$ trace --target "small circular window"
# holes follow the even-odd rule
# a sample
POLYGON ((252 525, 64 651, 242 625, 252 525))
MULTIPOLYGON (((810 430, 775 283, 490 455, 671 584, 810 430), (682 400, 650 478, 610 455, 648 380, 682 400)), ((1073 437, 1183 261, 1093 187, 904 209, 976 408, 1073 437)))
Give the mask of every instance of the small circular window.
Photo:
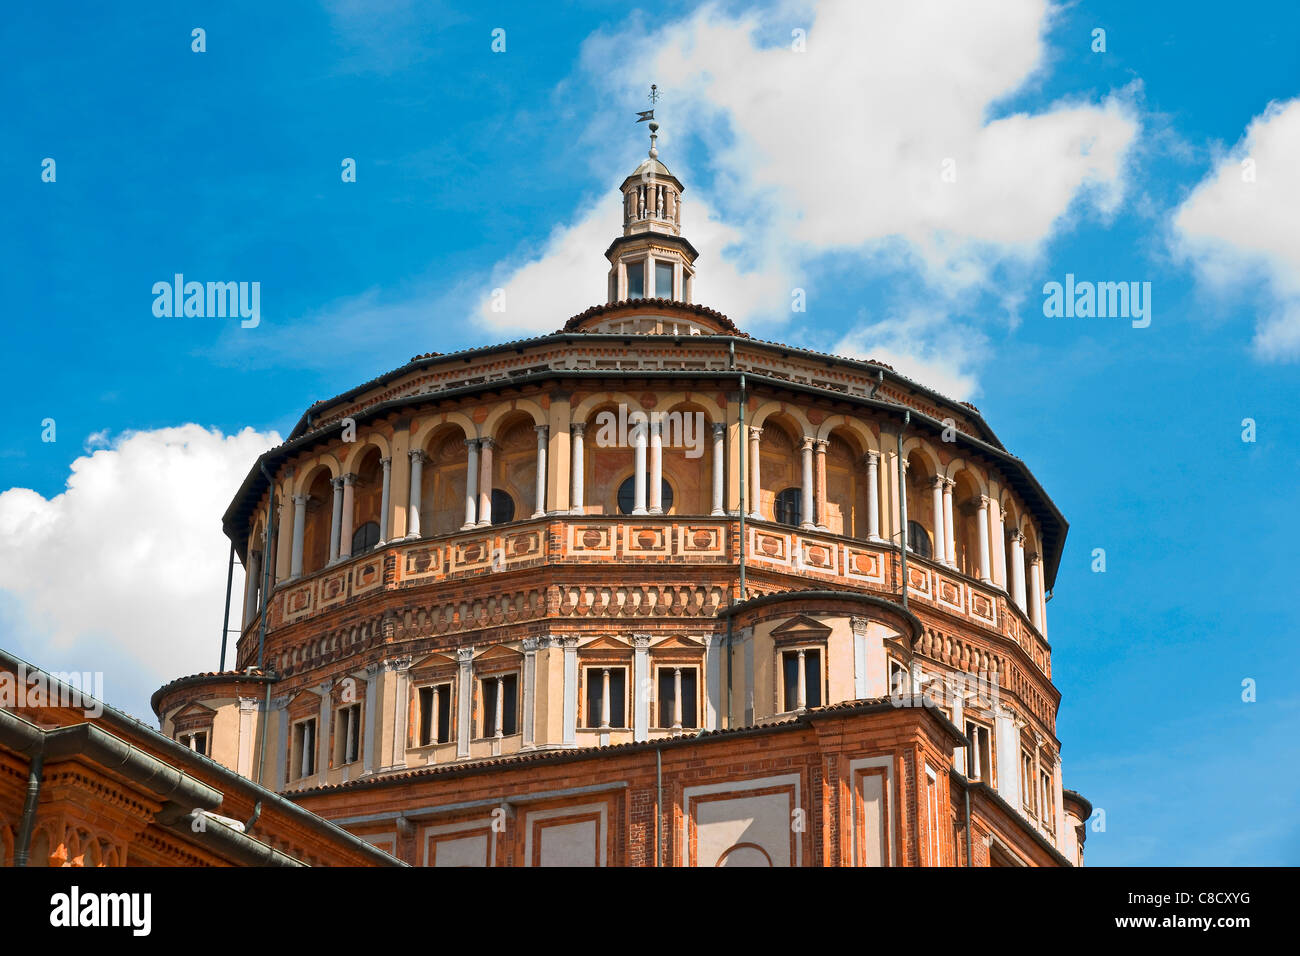
POLYGON ((931 540, 927 531, 919 522, 908 520, 908 548, 921 557, 928 558, 932 556, 931 540))
POLYGON ((774 502, 775 520, 779 523, 790 526, 797 527, 801 524, 802 516, 802 490, 796 487, 792 487, 783 490, 777 494, 774 502))
MULTIPOLYGON (((629 476, 620 486, 618 491, 617 500, 619 511, 623 514, 632 514, 635 506, 635 476, 629 476)), ((664 513, 670 512, 673 504, 673 492, 669 483, 661 478, 661 506, 664 513)), ((647 493, 647 508, 649 504, 649 497, 647 493)))
POLYGON ((373 521, 364 523, 354 532, 352 542, 351 555, 358 555, 374 548, 379 542, 379 524, 373 521))
POLYGON ((491 523, 495 525, 507 523, 514 520, 515 506, 512 496, 503 490, 494 488, 491 494, 491 523))

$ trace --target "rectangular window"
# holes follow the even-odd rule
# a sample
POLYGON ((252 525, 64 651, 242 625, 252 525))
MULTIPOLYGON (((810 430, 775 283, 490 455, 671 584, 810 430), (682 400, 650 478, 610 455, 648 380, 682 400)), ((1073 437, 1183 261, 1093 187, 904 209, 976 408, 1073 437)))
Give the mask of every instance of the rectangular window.
POLYGON ((801 650, 790 650, 783 652, 782 659, 783 693, 784 698, 783 711, 788 712, 821 706, 822 701, 821 654, 819 649, 808 648, 801 650))
POLYGON ((941 855, 941 846, 939 826, 940 819, 939 798, 939 789, 935 772, 926 766, 929 852, 929 866, 942 866, 941 855))
POLYGON ((621 729, 626 727, 626 667, 602 667, 592 666, 585 669, 586 703, 584 726, 589 729, 608 728, 621 729), (608 714, 605 710, 606 698, 608 702, 608 714))
POLYGON ((193 751, 203 755, 207 755, 207 733, 202 731, 188 733, 183 733, 177 736, 176 740, 186 746, 193 751))
POLYGON ((359 758, 360 740, 361 708, 358 703, 337 709, 336 714, 334 735, 333 766, 341 766, 355 762, 359 758))
POLYGON ((672 262, 655 260, 655 297, 673 299, 673 289, 674 267, 672 262))
POLYGON ((891 695, 895 697, 904 697, 910 695, 910 682, 907 669, 897 661, 889 659, 889 683, 891 695))
POLYGON ((627 287, 627 299, 644 299, 645 260, 626 263, 627 287))
POLYGON ((659 729, 698 728, 698 670, 694 667, 659 666, 658 671, 656 725, 659 729), (677 691, 679 683, 681 692, 679 699, 677 691), (678 703, 680 698, 680 712, 678 703))
POLYGON ((1049 771, 1043 769, 1040 774, 1039 800, 1040 818, 1049 829, 1053 826, 1054 810, 1054 792, 1052 777, 1049 771))
POLYGON ((491 676, 480 678, 480 689, 483 706, 482 724, 484 737, 509 736, 518 733, 517 722, 518 700, 518 673, 511 673, 497 677, 491 676))
POLYGON ((973 721, 966 721, 966 734, 972 743, 967 752, 967 778, 973 780, 979 780, 992 786, 992 759, 991 736, 989 728, 973 721))
POLYGON ((1029 753, 1022 751, 1021 783, 1023 811, 1030 816, 1034 811, 1034 793, 1035 789, 1034 782, 1035 778, 1033 760, 1029 753))
POLYGON ((309 718, 293 725, 292 743, 292 758, 289 772, 291 779, 305 778, 315 773, 316 741, 316 718, 309 718))
POLYGON ((451 683, 419 687, 419 726, 418 747, 451 742, 451 683))

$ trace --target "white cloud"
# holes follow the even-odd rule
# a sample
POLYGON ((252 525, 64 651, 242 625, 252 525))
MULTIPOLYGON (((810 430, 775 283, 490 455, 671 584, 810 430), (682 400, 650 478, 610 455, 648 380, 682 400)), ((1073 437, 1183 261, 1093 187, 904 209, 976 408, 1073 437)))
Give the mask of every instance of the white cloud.
POLYGON ((1194 263, 1203 282, 1213 290, 1228 293, 1246 283, 1264 285, 1271 301, 1269 310, 1257 326, 1253 344, 1256 356, 1265 360, 1283 361, 1300 359, 1300 231, 1295 220, 1300 203, 1300 98, 1284 103, 1273 103, 1250 123, 1236 149, 1221 159, 1176 211, 1173 221, 1174 249, 1194 263))
MULTIPOLYGON (((881 274, 898 268, 920 275, 925 301, 968 305, 973 290, 1007 296, 993 285, 995 269, 1028 266, 1071 214, 1090 207, 1104 216, 1114 212, 1125 191, 1124 162, 1139 130, 1134 110, 1121 93, 1098 104, 1062 101, 1038 113, 998 114, 998 104, 1034 81, 1043 67, 1052 8, 1046 0, 976 0, 956 4, 934 0, 823 0, 737 14, 713 4, 655 31, 639 20, 620 33, 594 35, 584 45, 583 70, 592 83, 638 95, 646 77, 653 77, 671 98, 662 105, 661 157, 688 186, 682 230, 702 251, 695 299, 726 313, 751 330, 789 319, 790 288, 809 284, 821 256, 850 254, 881 274), (690 130, 708 149, 710 184, 693 177, 671 136, 690 130), (790 50, 791 29, 807 29, 806 53, 790 50), (954 183, 943 179, 944 161, 953 160, 954 183)), ((621 227, 613 181, 608 194, 556 231, 542 248, 499 266, 496 284, 507 289, 507 313, 493 315, 484 299, 477 315, 497 326, 538 330, 553 328, 556 302, 565 316, 603 299, 605 265, 599 254, 621 227)), ((866 325, 849 337, 874 355, 905 340, 911 356, 957 391, 973 390, 976 361, 969 351, 946 352, 955 338, 942 320, 866 325)), ((595 144, 615 142, 604 117, 593 119, 595 144)))
POLYGON ((883 362, 899 373, 952 399, 969 400, 978 394, 976 369, 989 353, 987 336, 977 328, 955 324, 941 313, 931 310, 915 309, 903 314, 861 324, 838 341, 830 350, 834 354, 883 362))
MULTIPOLYGON (((217 669, 228 550, 219 519, 257 456, 282 438, 248 428, 232 436, 191 424, 177 427, 121 434, 108 447, 73 461, 65 492, 48 499, 30 489, 14 488, 0 493, 0 593, 10 635, 5 644, 37 665, 50 670, 103 670, 106 700, 148 718, 148 696, 157 686, 177 676, 217 669)), ((232 626, 236 626, 242 574, 236 567, 232 626)), ((226 664, 233 665, 233 641, 226 664)))

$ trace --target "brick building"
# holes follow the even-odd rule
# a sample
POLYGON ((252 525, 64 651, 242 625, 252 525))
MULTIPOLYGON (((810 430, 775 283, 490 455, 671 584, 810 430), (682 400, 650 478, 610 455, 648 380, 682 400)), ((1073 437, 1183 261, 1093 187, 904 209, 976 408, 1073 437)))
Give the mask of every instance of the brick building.
POLYGON ((177 679, 153 696, 163 732, 413 865, 1079 865, 1088 803, 1064 787, 1045 611, 1068 525, 1027 467, 1004 448, 975 407, 950 400, 884 366, 753 339, 720 313, 692 301, 697 252, 681 231, 681 184, 658 159, 652 128, 650 156, 619 186, 625 227, 610 245, 607 298, 548 335, 450 354, 431 353, 307 410, 285 442, 256 461, 223 519, 248 578, 235 671, 177 679))

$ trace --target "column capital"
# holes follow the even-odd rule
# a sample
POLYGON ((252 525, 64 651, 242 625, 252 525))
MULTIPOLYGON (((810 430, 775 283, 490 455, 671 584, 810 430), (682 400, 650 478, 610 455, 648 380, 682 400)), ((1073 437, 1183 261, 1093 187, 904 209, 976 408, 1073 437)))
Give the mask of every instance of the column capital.
POLYGON ((978 501, 981 508, 987 508, 993 503, 993 499, 987 495, 978 495, 978 501))
POLYGON ((491 450, 499 446, 496 440, 490 437, 486 437, 475 440, 481 450, 491 450))
POLYGON ((762 426, 749 426, 748 425, 751 439, 757 442, 761 437, 763 430, 762 426))
POLYGON ((583 435, 587 426, 586 422, 571 422, 569 427, 571 434, 579 436, 583 435))
POLYGON ((1022 547, 1026 539, 1024 534, 1018 530, 1013 530, 1010 535, 1011 542, 1020 544, 1022 547))
POLYGON ((292 495, 292 501, 297 505, 305 505, 310 502, 311 498, 310 494, 302 494, 298 495, 292 495))
POLYGON ((801 447, 803 451, 811 450, 815 443, 815 439, 810 436, 804 436, 801 441, 801 447))
POLYGON ((633 646, 637 649, 648 649, 650 643, 651 637, 649 634, 634 634, 632 637, 633 646))
POLYGON ((1026 557, 1031 563, 1038 564, 1041 560, 1041 554, 1036 551, 1027 553, 1026 557))
POLYGON ((948 481, 943 475, 935 475, 933 479, 933 486, 936 488, 942 489, 948 481))
POLYGON ((875 451, 869 451, 863 456, 862 463, 869 467, 878 466, 880 459, 880 454, 875 451))
POLYGON ((525 637, 522 642, 522 648, 525 653, 529 653, 537 651, 540 645, 541 638, 536 637, 525 637))
POLYGON ((814 447, 818 454, 824 454, 827 450, 829 442, 828 439, 814 439, 814 447))
POLYGON ((411 449, 408 454, 412 461, 418 461, 423 463, 429 460, 429 457, 426 452, 420 449, 411 449))
POLYGON ((458 664, 464 665, 472 663, 474 648, 471 644, 471 646, 461 647, 456 649, 456 653, 458 664))
POLYGON ((545 438, 549 436, 549 425, 545 424, 538 425, 535 425, 534 428, 539 437, 545 438))
POLYGON ((386 470, 390 468, 391 464, 391 457, 381 457, 380 462, 381 466, 386 470))
POLYGON ((345 475, 341 476, 340 480, 344 486, 355 485, 358 477, 355 473, 350 473, 345 475))
POLYGON ((714 437, 717 438, 722 437, 725 433, 727 426, 727 422, 712 422, 712 432, 714 437))

